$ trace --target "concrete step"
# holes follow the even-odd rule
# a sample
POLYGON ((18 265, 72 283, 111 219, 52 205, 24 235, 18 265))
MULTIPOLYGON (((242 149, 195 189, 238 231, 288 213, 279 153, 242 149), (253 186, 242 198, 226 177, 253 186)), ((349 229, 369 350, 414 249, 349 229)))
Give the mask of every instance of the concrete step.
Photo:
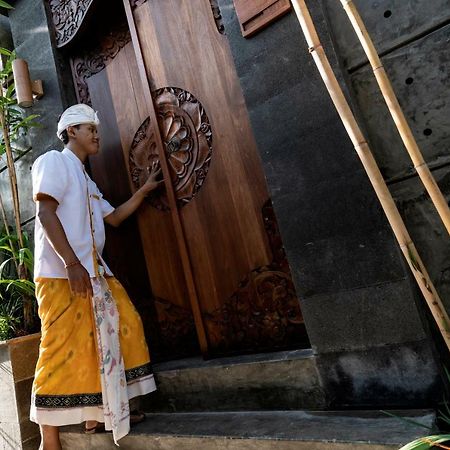
MULTIPOLYGON (((148 414, 145 422, 134 427, 131 433, 120 441, 120 448, 124 450, 147 450, 151 449, 166 450, 270 450, 395 450, 410 441, 427 434, 427 430, 421 426, 377 412, 362 411, 346 412, 267 411, 263 412, 168 413, 148 414)), ((63 449, 68 450, 110 450, 115 449, 111 434, 107 433, 92 435, 85 435, 81 426, 62 428, 63 449)), ((435 418, 433 411, 422 410, 418 411, 397 411, 396 415, 431 427, 435 418)))
POLYGON ((237 411, 266 410, 321 410, 326 409, 325 395, 320 380, 316 358, 311 349, 248 355, 215 359, 206 361, 201 358, 192 358, 153 365, 158 388, 157 392, 147 397, 143 406, 146 411, 153 412, 237 411))

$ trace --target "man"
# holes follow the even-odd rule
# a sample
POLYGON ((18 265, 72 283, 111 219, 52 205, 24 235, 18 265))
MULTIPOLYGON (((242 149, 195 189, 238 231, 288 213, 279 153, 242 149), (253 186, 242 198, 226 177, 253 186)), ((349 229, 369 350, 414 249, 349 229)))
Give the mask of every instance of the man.
POLYGON ((79 104, 67 109, 60 118, 57 135, 66 146, 62 152, 50 151, 36 160, 32 168, 33 196, 36 203, 35 247, 35 271, 36 291, 42 328, 42 335, 33 388, 30 418, 41 426, 41 450, 61 450, 58 426, 86 422, 86 432, 96 432, 104 421, 106 430, 112 430, 115 442, 129 432, 130 421, 140 421, 146 417, 142 414, 130 414, 128 400, 156 389, 140 317, 120 284, 114 277, 101 256, 105 239, 104 222, 116 227, 139 207, 145 197, 162 182, 156 180, 161 171, 156 163, 151 167, 148 180, 129 200, 115 209, 105 200, 97 187, 84 170, 84 164, 88 157, 99 153, 99 141, 97 129, 99 122, 96 112, 87 105, 79 104))

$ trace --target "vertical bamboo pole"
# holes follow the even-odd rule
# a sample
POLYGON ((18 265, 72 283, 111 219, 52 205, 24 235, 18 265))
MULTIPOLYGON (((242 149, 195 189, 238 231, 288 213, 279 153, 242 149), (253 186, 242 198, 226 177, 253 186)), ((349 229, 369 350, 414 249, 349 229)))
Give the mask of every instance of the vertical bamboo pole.
POLYGON ((19 242, 20 248, 24 247, 20 215, 20 207, 17 183, 17 178, 15 168, 14 160, 10 143, 8 126, 6 116, 3 110, 0 110, 0 125, 2 129, 3 137, 5 146, 5 150, 8 172, 10 183, 13 205, 14 218, 16 227, 16 231, 19 242))
POLYGON ((7 217, 1 193, 0 194, 0 211, 5 228, 5 233, 8 238, 9 244, 12 251, 12 257, 17 273, 19 272, 19 268, 15 253, 15 246, 12 239, 9 228, 10 228, 10 226, 7 217))
POLYGON ((361 17, 355 5, 352 0, 340 0, 350 20, 364 50, 368 58, 381 91, 395 124, 417 172, 440 216, 449 234, 450 234, 450 209, 431 172, 424 159, 406 119, 378 54, 361 17))
POLYGON ((428 305, 447 346, 450 351, 450 321, 447 313, 415 247, 392 197, 377 165, 366 140, 359 127, 348 103, 336 78, 319 39, 311 17, 304 0, 292 0, 293 5, 311 53, 336 108, 370 180, 396 238, 420 289, 428 305))

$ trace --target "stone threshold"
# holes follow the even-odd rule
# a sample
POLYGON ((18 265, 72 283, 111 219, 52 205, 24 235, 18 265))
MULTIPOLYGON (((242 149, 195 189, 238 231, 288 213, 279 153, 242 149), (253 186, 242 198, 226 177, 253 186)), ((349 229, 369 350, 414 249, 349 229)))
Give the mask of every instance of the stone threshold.
POLYGON ((158 389, 155 393, 145 398, 143 406, 147 412, 176 412, 294 410, 326 410, 325 395, 320 378, 315 355, 311 349, 306 349, 262 354, 243 355, 205 361, 200 358, 192 358, 155 364, 154 368, 158 389))
POLYGON ((155 373, 161 372, 165 372, 173 370, 194 369, 199 369, 213 367, 218 367, 245 364, 271 363, 281 361, 307 359, 315 357, 313 349, 300 349, 296 350, 281 351, 268 353, 261 353, 224 357, 217 358, 206 360, 199 356, 195 357, 181 359, 158 363, 153 365, 155 373))
MULTIPOLYGON (((160 449, 195 450, 214 450, 218 449, 237 450, 253 449, 258 450, 272 449, 283 450, 379 450, 397 449, 408 442, 432 432, 419 425, 407 422, 401 418, 417 422, 425 426, 432 427, 435 419, 434 412, 429 410, 395 411, 399 418, 388 416, 379 411, 346 411, 333 412, 289 411, 239 412, 183 413, 167 413, 147 414, 147 420, 133 428, 131 433, 120 441, 120 448, 126 450, 160 449)), ((63 447, 68 450, 115 449, 111 434, 85 435, 81 426, 62 427, 63 447)))

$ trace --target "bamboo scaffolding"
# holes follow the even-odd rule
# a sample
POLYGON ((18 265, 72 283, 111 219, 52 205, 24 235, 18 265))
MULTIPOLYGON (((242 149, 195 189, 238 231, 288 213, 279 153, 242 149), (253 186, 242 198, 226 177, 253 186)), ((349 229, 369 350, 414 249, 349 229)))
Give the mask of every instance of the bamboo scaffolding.
POLYGON ((399 103, 388 76, 362 19, 353 1, 354 0, 340 0, 359 39, 369 61, 378 84, 398 131, 418 174, 449 234, 450 234, 450 210, 447 202, 443 194, 439 188, 428 166, 425 161, 399 103))
POLYGON ((447 313, 417 251, 379 169, 367 142, 355 118, 332 69, 318 36, 313 22, 304 0, 291 0, 307 42, 309 49, 347 132, 364 167, 401 249, 442 335, 447 346, 450 351, 450 331, 449 327, 450 321, 447 313))

